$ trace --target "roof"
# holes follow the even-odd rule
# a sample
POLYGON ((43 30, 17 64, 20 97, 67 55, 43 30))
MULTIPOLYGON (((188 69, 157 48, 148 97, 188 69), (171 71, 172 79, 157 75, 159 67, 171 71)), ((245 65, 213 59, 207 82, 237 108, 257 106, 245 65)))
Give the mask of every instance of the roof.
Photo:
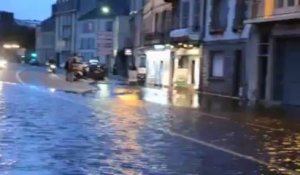
POLYGON ((41 30, 43 32, 49 32, 54 31, 55 27, 55 24, 54 17, 51 17, 45 20, 40 24, 41 30))
POLYGON ((102 18, 110 18, 123 15, 129 15, 130 1, 131 0, 102 0, 98 3, 97 7, 89 11, 78 18, 78 20, 84 20, 102 18), (101 7, 105 7, 103 6, 109 7, 111 10, 110 14, 103 14, 101 11, 101 7))
POLYGON ((116 15, 112 13, 108 14, 103 14, 100 9, 96 8, 94 8, 94 9, 84 14, 77 19, 81 21, 84 20, 96 19, 101 18, 112 18, 116 16, 116 15))

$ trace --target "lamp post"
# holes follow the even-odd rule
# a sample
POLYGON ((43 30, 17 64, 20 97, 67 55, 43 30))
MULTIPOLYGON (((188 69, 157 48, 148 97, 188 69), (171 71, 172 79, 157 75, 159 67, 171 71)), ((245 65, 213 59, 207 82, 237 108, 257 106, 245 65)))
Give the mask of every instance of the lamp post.
POLYGON ((108 14, 112 11, 111 10, 108 6, 102 6, 101 8, 101 12, 104 14, 108 14))

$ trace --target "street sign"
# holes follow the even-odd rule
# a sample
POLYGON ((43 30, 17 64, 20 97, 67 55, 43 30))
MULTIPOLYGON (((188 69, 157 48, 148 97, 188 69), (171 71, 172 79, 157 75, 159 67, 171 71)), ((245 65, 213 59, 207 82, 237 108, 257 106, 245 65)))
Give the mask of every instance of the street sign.
POLYGON ((63 50, 63 47, 64 49, 66 44, 64 40, 60 40, 56 42, 56 50, 60 52, 61 51, 63 50))
POLYGON ((99 32, 97 36, 97 52, 98 56, 102 56, 111 55, 113 54, 113 33, 111 32, 99 32))

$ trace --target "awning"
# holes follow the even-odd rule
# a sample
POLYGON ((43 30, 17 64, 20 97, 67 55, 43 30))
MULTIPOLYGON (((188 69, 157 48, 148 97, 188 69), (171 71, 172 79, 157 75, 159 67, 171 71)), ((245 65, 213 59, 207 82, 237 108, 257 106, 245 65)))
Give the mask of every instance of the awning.
POLYGON ((200 36, 199 32, 195 32, 190 28, 184 28, 180 29, 172 30, 169 35, 172 38, 182 38, 186 37, 190 39, 191 40, 199 40, 199 34, 200 36))

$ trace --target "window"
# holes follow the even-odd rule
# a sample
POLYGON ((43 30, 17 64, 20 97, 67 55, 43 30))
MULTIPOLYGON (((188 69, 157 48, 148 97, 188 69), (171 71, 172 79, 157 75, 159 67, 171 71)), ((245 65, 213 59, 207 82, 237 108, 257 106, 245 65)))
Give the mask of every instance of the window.
POLYGON ((83 49, 94 49, 95 47, 95 39, 93 38, 82 38, 80 42, 80 48, 83 49))
POLYGON ((182 5, 181 14, 181 27, 183 28, 187 28, 189 25, 189 17, 190 5, 189 1, 185 1, 180 5, 182 5))
POLYGON ((295 0, 287 0, 287 6, 294 6, 295 4, 295 0))
POLYGON ((139 67, 146 67, 146 58, 145 57, 142 57, 140 58, 139 67))
POLYGON ((211 13, 210 34, 218 34, 222 33, 226 30, 227 26, 227 21, 228 9, 228 0, 212 0, 211 3, 212 8, 211 13))
POLYGON ((235 15, 233 23, 232 30, 235 32, 242 32, 242 30, 244 27, 244 21, 246 18, 247 5, 245 1, 246 0, 236 0, 235 11, 235 15))
POLYGON ((224 56, 222 52, 212 52, 211 55, 210 73, 210 76, 213 77, 221 78, 224 77, 224 56))
POLYGON ((190 66, 188 66, 189 62, 189 57, 187 56, 181 56, 179 59, 178 64, 178 68, 181 69, 186 69, 190 66))
POLYGON ((194 0, 194 8, 193 15, 194 13, 193 18, 194 16, 193 23, 193 28, 197 29, 197 30, 199 29, 200 17, 200 0, 194 0))
POLYGON ((282 8, 284 5, 284 0, 277 0, 277 8, 282 8))
POLYGON ((159 19, 160 16, 159 13, 156 13, 155 16, 155 32, 159 32, 160 28, 159 19))
POLYGON ((105 31, 110 32, 114 31, 113 30, 113 22, 111 21, 107 21, 105 24, 105 31))
POLYGON ((84 33, 90 33, 94 32, 94 23, 92 22, 87 22, 83 23, 83 27, 82 25, 83 29, 82 28, 83 32, 84 33))
POLYGON ((276 0, 276 6, 277 8, 292 7, 298 5, 300 5, 300 1, 298 0, 276 0))

